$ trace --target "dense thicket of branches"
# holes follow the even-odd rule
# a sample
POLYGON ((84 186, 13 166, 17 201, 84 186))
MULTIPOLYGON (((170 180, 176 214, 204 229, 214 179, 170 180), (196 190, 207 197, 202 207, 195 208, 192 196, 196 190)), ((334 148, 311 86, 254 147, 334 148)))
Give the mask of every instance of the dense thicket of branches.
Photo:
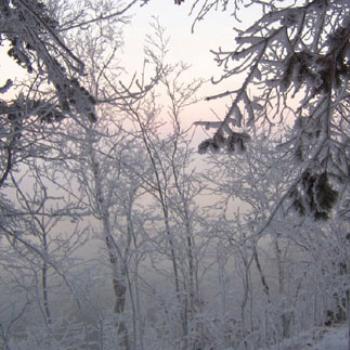
POLYGON ((123 4, 119 3, 115 4, 105 1, 102 13, 96 11, 96 4, 87 2, 79 2, 72 6, 67 2, 50 2, 21 0, 15 1, 5 0, 0 2, 0 44, 2 48, 6 49, 7 55, 28 73, 27 88, 17 89, 17 96, 11 99, 2 97, 7 92, 7 96, 13 96, 13 80, 2 81, 0 89, 0 162, 1 166, 0 187, 4 184, 9 172, 21 159, 46 154, 39 151, 41 147, 35 147, 49 136, 45 132, 45 124, 59 123, 68 117, 83 121, 96 122, 96 97, 84 87, 83 78, 86 73, 85 66, 79 54, 67 42, 70 32, 77 36, 79 28, 86 29, 98 23, 108 23, 112 18, 115 23, 125 23, 125 15, 132 6, 143 1, 134 0, 123 4))
POLYGON ((261 17, 251 27, 235 31, 237 44, 233 50, 217 50, 214 55, 224 74, 215 83, 231 78, 242 83, 238 88, 207 99, 230 98, 229 110, 221 122, 198 122, 216 130, 214 136, 201 143, 199 151, 207 154, 204 163, 193 148, 193 129, 184 129, 182 117, 199 99, 203 81, 190 79, 190 68, 184 63, 169 64, 166 31, 155 21, 151 27, 154 33, 147 38, 144 69, 128 83, 120 82, 119 50, 123 41, 122 31, 128 20, 125 16, 133 5, 148 1, 76 1, 54 1, 0 0, 0 45, 26 72, 19 82, 1 82, 0 115, 0 350, 32 349, 151 350, 251 350, 275 348, 305 348, 319 339, 328 327, 342 323, 348 318, 349 286, 348 89, 350 49, 349 5, 347 1, 291 1, 197 0, 191 3, 197 21, 219 6, 239 17, 242 5, 259 10, 261 17))
MULTIPOLYGON (((295 206, 300 213, 310 212, 316 218, 327 218, 330 210, 335 204, 337 193, 331 184, 332 179, 347 181, 349 173, 348 147, 349 129, 348 112, 349 56, 350 50, 349 31, 349 5, 347 1, 317 1, 275 2, 249 2, 241 1, 231 3, 245 5, 261 12, 261 17, 248 28, 237 30, 236 46, 233 50, 221 49, 213 52, 217 63, 223 67, 223 75, 215 83, 228 79, 240 77, 241 84, 237 89, 207 98, 209 99, 230 96, 233 100, 221 123, 207 123, 206 127, 216 127, 215 136, 199 145, 202 151, 225 147, 230 151, 242 148, 246 139, 246 133, 251 134, 258 128, 273 128, 277 124, 291 125, 292 119, 294 124, 283 144, 288 151, 294 153, 295 161, 299 163, 301 173, 300 180, 291 191, 295 206)), ((199 13, 205 14, 219 0, 196 5, 202 7, 199 13)), ((225 8, 230 5, 230 1, 221 2, 225 8)))

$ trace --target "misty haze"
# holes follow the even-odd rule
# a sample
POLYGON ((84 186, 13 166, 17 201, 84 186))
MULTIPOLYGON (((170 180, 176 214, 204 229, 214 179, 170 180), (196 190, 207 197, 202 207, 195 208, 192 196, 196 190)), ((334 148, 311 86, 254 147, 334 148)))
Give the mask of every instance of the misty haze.
POLYGON ((0 0, 0 350, 350 350, 350 2, 346 0, 0 0))

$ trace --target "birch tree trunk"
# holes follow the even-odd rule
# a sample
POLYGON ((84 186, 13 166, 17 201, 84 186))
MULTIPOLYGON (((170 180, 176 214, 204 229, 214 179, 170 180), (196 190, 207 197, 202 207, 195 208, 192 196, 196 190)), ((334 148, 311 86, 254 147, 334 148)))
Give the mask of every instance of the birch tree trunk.
POLYGON ((114 312, 116 333, 117 333, 119 349, 126 350, 130 349, 128 330, 124 317, 125 317, 125 310, 127 289, 126 272, 122 262, 122 255, 114 239, 111 228, 109 206, 104 196, 101 170, 98 162, 96 158, 95 152, 92 146, 92 142, 89 142, 90 154, 90 160, 92 169, 94 184, 94 193, 97 209, 102 226, 102 232, 108 254, 110 264, 112 271, 112 282, 114 294, 114 312))

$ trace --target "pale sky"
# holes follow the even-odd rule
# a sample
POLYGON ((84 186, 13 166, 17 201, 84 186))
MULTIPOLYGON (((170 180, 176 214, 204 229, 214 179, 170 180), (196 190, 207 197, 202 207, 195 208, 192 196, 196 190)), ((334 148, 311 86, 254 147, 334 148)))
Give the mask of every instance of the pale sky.
MULTIPOLYGON (((176 6, 173 0, 151 0, 146 6, 139 8, 135 8, 133 12, 135 14, 129 27, 125 32, 125 46, 124 51, 125 55, 126 65, 133 69, 139 70, 143 63, 143 53, 146 35, 151 33, 151 29, 149 24, 152 20, 152 16, 158 17, 160 23, 165 29, 170 38, 170 49, 168 57, 172 63, 182 61, 192 66, 190 71, 192 76, 188 76, 189 80, 195 77, 208 80, 213 76, 217 77, 220 76, 221 70, 213 60, 214 56, 210 53, 210 49, 216 49, 221 46, 225 48, 232 47, 234 41, 232 32, 233 22, 232 18, 228 12, 224 13, 220 11, 214 12, 203 21, 197 24, 194 33, 191 33, 191 27, 194 20, 193 16, 189 16, 191 1, 186 1, 180 6, 176 6)), ((188 126, 196 120, 213 119, 212 107, 221 117, 226 110, 224 101, 217 101, 210 103, 204 101, 186 111, 184 117, 184 123, 188 126)), ((220 86, 212 86, 209 82, 202 92, 204 96, 214 94, 226 90, 231 82, 226 82, 220 86)), ((203 138, 202 134, 199 138, 203 138)))
MULTIPOLYGON (((194 16, 188 16, 194 0, 187 0, 179 6, 174 4, 174 0, 150 0, 146 5, 140 8, 136 6, 133 11, 134 15, 131 25, 125 32, 125 37, 126 41, 125 52, 128 53, 128 58, 134 60, 138 58, 133 55, 135 52, 142 64, 142 58, 139 54, 143 49, 145 36, 150 30, 149 24, 153 16, 157 17, 161 25, 165 28, 171 39, 170 44, 171 49, 170 54, 175 60, 182 60, 193 65, 195 73, 209 79, 214 74, 219 74, 221 69, 217 68, 212 55, 208 50, 212 49, 216 50, 220 46, 225 49, 231 49, 234 45, 234 34, 232 29, 234 25, 237 25, 230 13, 230 11, 222 12, 220 8, 217 11, 213 10, 207 15, 203 21, 197 23, 194 33, 191 33, 192 24, 194 20, 194 16)), ((252 24, 258 17, 258 12, 251 8, 240 10, 241 17, 242 22, 252 24)))
MULTIPOLYGON (((175 60, 182 60, 193 65, 196 74, 209 77, 212 70, 216 71, 216 66, 213 60, 213 56, 209 52, 210 49, 216 49, 219 45, 228 46, 232 41, 232 19, 228 13, 217 12, 208 17, 195 28, 195 32, 191 34, 191 28, 194 18, 189 16, 190 6, 190 1, 185 2, 180 6, 173 5, 173 0, 151 0, 148 4, 140 8, 135 8, 133 12, 135 13, 131 26, 125 31, 126 43, 125 52, 130 53, 136 52, 141 53, 143 49, 145 36, 150 30, 149 24, 154 16, 158 18, 161 25, 166 28, 166 32, 170 37, 170 44, 171 50, 169 54, 175 60)), ((142 61, 142 57, 138 56, 142 61)))
MULTIPOLYGON (((134 8, 133 12, 135 15, 130 26, 125 32, 125 54, 127 65, 130 65, 130 69, 142 67, 145 37, 150 31, 150 24, 153 15, 158 18, 161 25, 166 28, 166 32, 170 37, 170 49, 169 56, 172 62, 183 61, 191 65, 193 77, 208 79, 213 77, 218 78, 222 72, 221 67, 217 67, 211 49, 215 50, 219 47, 231 50, 234 46, 234 37, 233 26, 237 25, 229 11, 223 12, 219 8, 218 12, 214 10, 202 21, 197 23, 194 33, 190 33, 194 17, 188 15, 194 0, 187 0, 179 6, 175 5, 173 0, 150 0, 148 4, 140 8, 134 8)), ((226 111, 226 106, 230 101, 226 99, 212 102, 203 102, 188 111, 188 114, 184 116, 187 125, 197 120, 206 120, 215 118, 213 110, 222 118, 226 111)), ((240 85, 239 79, 225 81, 217 85, 207 84, 203 95, 213 95, 228 90, 232 90, 240 85)), ((259 17, 258 9, 249 8, 240 10, 241 18, 244 25, 251 24, 259 17)))

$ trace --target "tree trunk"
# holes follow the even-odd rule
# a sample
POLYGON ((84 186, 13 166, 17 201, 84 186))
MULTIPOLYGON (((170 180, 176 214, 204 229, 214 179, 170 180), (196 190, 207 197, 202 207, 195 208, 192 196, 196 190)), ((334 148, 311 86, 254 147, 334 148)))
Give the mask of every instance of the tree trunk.
POLYGON ((348 317, 347 322, 348 320, 347 324, 348 322, 348 343, 347 350, 350 350, 350 303, 348 303, 348 308, 347 306, 348 313, 348 317))
POLYGON ((129 350, 130 346, 129 345, 129 340, 128 329, 125 322, 123 318, 125 309, 126 297, 126 293, 127 289, 125 285, 125 278, 121 278, 113 277, 113 285, 115 297, 114 312, 116 319, 115 327, 117 331, 118 341, 120 348, 124 350, 129 350))
MULTIPOLYGON (((47 278, 48 270, 48 266, 45 260, 44 259, 42 266, 42 272, 41 270, 42 278, 42 289, 43 303, 46 321, 48 327, 50 327, 52 323, 51 313, 49 304, 48 291, 47 278)), ((46 233, 43 233, 43 240, 44 250, 48 257, 49 256, 48 252, 48 248, 47 241, 46 233)))
MULTIPOLYGON (((280 247, 276 238, 274 246, 275 247, 275 251, 277 263, 278 279, 278 288, 279 296, 284 299, 285 293, 285 273, 283 264, 282 259, 282 252, 280 247)), ((288 306, 284 304, 286 303, 285 302, 283 299, 282 310, 281 318, 282 332, 282 338, 289 338, 290 336, 290 332, 291 316, 290 312, 289 312, 284 309, 288 306)))
POLYGON ((124 318, 126 299, 126 291, 127 293, 125 270, 121 263, 122 255, 114 239, 110 225, 110 215, 108 205, 106 202, 103 190, 102 181, 102 177, 99 165, 95 158, 95 153, 91 142, 90 147, 90 156, 91 166, 94 178, 94 195, 99 216, 102 223, 103 236, 105 241, 106 246, 112 271, 112 281, 115 299, 114 306, 115 325, 118 339, 118 348, 115 350, 129 350, 129 341, 128 330, 124 318))

